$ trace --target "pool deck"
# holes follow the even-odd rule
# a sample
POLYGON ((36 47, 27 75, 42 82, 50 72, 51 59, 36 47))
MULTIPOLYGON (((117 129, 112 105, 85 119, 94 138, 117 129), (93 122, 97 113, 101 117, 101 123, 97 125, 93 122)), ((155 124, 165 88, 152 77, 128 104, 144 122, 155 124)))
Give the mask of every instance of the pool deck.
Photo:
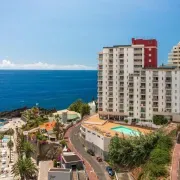
POLYGON ((82 126, 83 126, 91 130, 97 131, 98 132, 103 135, 107 137, 112 137, 116 135, 118 133, 120 137, 127 136, 129 135, 123 135, 123 134, 113 130, 111 129, 119 126, 121 126, 132 129, 133 130, 141 132, 143 134, 147 134, 153 132, 150 130, 148 130, 144 128, 138 127, 127 125, 121 124, 117 122, 118 123, 114 122, 108 122, 110 121, 100 119, 98 114, 95 114, 97 115, 92 116, 88 119, 82 122, 82 126))

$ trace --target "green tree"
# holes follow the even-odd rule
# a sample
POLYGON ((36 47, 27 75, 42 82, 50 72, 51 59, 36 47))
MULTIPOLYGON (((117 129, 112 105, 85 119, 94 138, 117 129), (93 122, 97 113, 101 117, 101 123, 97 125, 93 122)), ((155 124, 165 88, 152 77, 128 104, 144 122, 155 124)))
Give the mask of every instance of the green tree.
POLYGON ((11 151, 14 145, 12 140, 10 138, 10 140, 7 144, 8 147, 10 151, 10 163, 11 161, 11 151))
POLYGON ((57 119, 56 118, 56 122, 54 127, 53 130, 54 131, 56 135, 56 139, 59 140, 57 139, 62 139, 64 132, 64 128, 63 130, 64 125, 57 119))
POLYGON ((78 100, 74 102, 70 105, 68 109, 71 111, 76 111, 74 112, 82 113, 80 112, 81 110, 81 106, 83 105, 83 101, 80 99, 78 99, 78 100))
POLYGON ((81 99, 80 99, 76 101, 70 105, 68 109, 71 111, 74 111, 80 113, 83 118, 84 115, 88 115, 90 112, 90 106, 82 101, 81 99))
POLYGON ((164 116, 160 115, 155 115, 153 118, 153 123, 157 125, 163 125, 168 123, 168 121, 164 116))
POLYGON ((12 173, 13 173, 15 177, 20 176, 21 180, 30 179, 34 177, 34 175, 35 177, 38 170, 36 166, 32 161, 30 158, 23 158, 21 156, 13 166, 12 169, 12 173))
POLYGON ((30 158, 31 156, 31 154, 35 152, 35 150, 32 144, 31 143, 26 141, 25 143, 24 141, 23 147, 23 151, 25 154, 26 158, 30 158))
POLYGON ((90 113, 90 106, 87 104, 82 104, 80 111, 82 117, 85 115, 89 115, 90 113))
POLYGON ((12 136, 14 134, 14 130, 11 128, 5 132, 7 133, 5 134, 12 136))
POLYGON ((3 134, 0 134, 1 145, 2 147, 2 140, 4 136, 3 134))
POLYGON ((22 156, 23 154, 23 145, 25 141, 25 138, 23 134, 19 132, 17 134, 17 140, 16 149, 19 156, 22 156))

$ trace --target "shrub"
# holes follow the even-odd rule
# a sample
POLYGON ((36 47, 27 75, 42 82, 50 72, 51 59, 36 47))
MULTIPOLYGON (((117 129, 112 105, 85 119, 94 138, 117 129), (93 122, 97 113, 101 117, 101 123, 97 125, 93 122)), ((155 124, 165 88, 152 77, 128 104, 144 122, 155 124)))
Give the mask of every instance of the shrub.
POLYGON ((150 156, 150 160, 154 163, 159 164, 166 164, 170 162, 170 153, 166 150, 157 148, 153 150, 150 156))
POLYGON ((128 120, 127 119, 123 120, 127 123, 128 123, 128 120))
POLYGON ((157 125, 163 125, 168 123, 168 121, 164 116, 160 115, 157 115, 153 117, 153 123, 157 125))
POLYGON ((151 163, 148 165, 149 172, 150 170, 150 175, 151 177, 155 177, 166 176, 167 174, 167 170, 165 166, 163 165, 158 164, 160 165, 152 163, 151 163))
POLYGON ((62 146, 63 147, 65 147, 67 144, 65 140, 61 140, 60 143, 62 146))

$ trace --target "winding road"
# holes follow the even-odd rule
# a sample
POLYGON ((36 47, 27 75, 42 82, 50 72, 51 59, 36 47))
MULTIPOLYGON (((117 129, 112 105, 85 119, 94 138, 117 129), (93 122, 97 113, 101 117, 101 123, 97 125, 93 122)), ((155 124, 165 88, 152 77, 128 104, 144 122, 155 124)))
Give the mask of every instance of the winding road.
POLYGON ((79 138, 79 134, 78 134, 80 130, 79 131, 80 127, 80 123, 79 125, 73 128, 70 134, 70 138, 71 142, 76 150, 80 153, 82 157, 88 161, 94 170, 96 174, 97 175, 99 180, 105 180, 108 178, 106 178, 104 170, 100 164, 101 163, 99 163, 91 156, 87 153, 81 143, 79 138))

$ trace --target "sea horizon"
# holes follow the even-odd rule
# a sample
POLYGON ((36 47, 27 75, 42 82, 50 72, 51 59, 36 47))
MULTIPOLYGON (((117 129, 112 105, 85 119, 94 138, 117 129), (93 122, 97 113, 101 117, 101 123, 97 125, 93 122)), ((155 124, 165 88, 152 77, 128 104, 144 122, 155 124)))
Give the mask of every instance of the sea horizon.
POLYGON ((9 111, 27 106, 27 107, 31 107, 38 103, 40 107, 50 109, 54 108, 59 109, 63 109, 67 108, 73 102, 78 99, 82 99, 84 102, 88 102, 92 100, 92 98, 97 98, 97 70, 33 70, 16 70, 6 70, 2 69, 4 70, 0 70, 0 101, 1 99, 0 108, 0 112, 5 111, 9 111))

